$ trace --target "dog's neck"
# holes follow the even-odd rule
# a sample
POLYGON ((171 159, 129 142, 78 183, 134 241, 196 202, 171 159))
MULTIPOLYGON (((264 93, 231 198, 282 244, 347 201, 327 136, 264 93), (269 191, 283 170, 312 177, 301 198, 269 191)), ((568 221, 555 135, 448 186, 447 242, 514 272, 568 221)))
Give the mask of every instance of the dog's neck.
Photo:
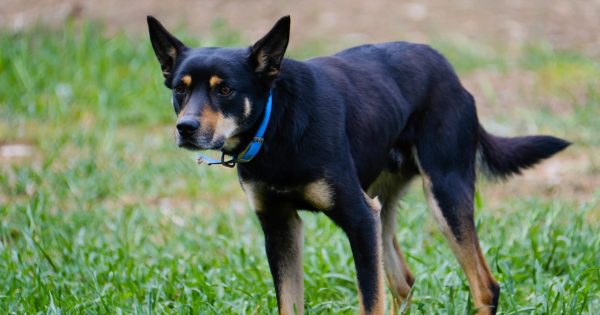
MULTIPOLYGON (((241 157, 246 150, 248 150, 254 138, 256 138, 260 128, 261 128, 261 125, 266 124, 266 130, 270 129, 269 128, 270 122, 271 119, 267 117, 270 116, 272 112, 272 105, 267 114, 267 105, 264 106, 262 112, 256 122, 253 123, 252 126, 236 135, 234 136, 237 140, 237 144, 231 148, 221 150, 227 155, 237 157, 241 157)), ((269 93, 269 97, 265 103, 272 102, 272 89, 269 93)), ((264 134, 259 136, 264 137, 264 134)))
MULTIPOLYGON (((285 158, 293 153, 301 140, 302 135, 309 126, 309 115, 306 111, 306 107, 311 103, 310 95, 307 91, 307 87, 314 88, 314 80, 308 68, 302 62, 289 59, 285 59, 278 77, 273 83, 271 88, 272 98, 272 110, 269 124, 264 135, 264 142, 260 152, 250 163, 237 164, 241 167, 262 162, 275 158, 285 158), (292 104, 303 104, 304 108, 301 110, 293 108, 292 104), (278 150, 273 153, 272 146, 275 142, 278 150)), ((261 122, 263 115, 251 128, 238 135, 241 143, 235 147, 232 154, 238 154, 243 151, 254 136, 261 122)))

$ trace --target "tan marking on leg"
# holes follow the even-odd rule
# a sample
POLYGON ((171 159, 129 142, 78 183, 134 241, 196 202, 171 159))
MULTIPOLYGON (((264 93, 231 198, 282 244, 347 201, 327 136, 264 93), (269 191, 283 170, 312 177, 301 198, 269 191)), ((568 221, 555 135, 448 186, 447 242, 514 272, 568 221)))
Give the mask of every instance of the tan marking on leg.
POLYGON ((369 313, 364 307, 363 297, 359 289, 359 299, 360 313, 362 314, 377 315, 385 313, 385 290, 382 251, 381 228, 381 222, 380 213, 382 207, 378 197, 371 198, 367 193, 363 191, 363 196, 367 204, 372 211, 375 220, 377 235, 379 236, 377 239, 375 251, 378 263, 377 268, 377 289, 375 303, 369 313))
POLYGON ((252 107, 250 102, 248 98, 246 96, 244 99, 244 117, 246 118, 250 116, 252 107))
POLYGON ((441 231, 446 237, 450 237, 454 240, 454 236, 452 233, 450 228, 447 223, 442 211, 438 205, 437 201, 434 196, 432 190, 432 184, 430 179, 423 171, 422 175, 423 181, 423 189, 425 192, 426 198, 435 220, 438 226, 441 231))
POLYGON ((451 248, 466 276, 469 284, 474 303, 478 310, 477 314, 482 315, 491 314, 490 307, 493 303, 494 294, 489 285, 498 286, 481 251, 475 229, 473 223, 463 222, 460 227, 463 238, 460 242, 455 237, 447 223, 442 211, 432 191, 432 184, 430 179, 425 172, 421 169, 424 189, 429 205, 440 229, 447 240, 451 248))
POLYGON ((365 307, 363 301, 363 296, 360 290, 361 289, 357 287, 357 289, 359 300, 359 314, 361 315, 365 315, 366 313, 365 307))
POLYGON ((183 84, 187 87, 190 87, 192 83, 192 79, 190 75, 186 75, 184 76, 183 76, 181 80, 183 84))
POLYGON ((477 314, 481 315, 486 314, 492 314, 491 309, 494 303, 494 293, 490 286, 499 287, 495 279, 491 273, 488 265, 479 246, 477 237, 475 235, 475 239, 467 244, 460 244, 460 249, 456 253, 458 260, 468 279, 473 297, 474 303, 478 310, 477 314))
POLYGON ((388 285, 393 296, 391 309, 391 313, 395 314, 397 309, 404 300, 409 298, 410 288, 414 282, 414 278, 408 267, 405 258, 395 237, 396 227, 396 220, 397 206, 401 196, 410 181, 411 177, 405 178, 400 174, 394 174, 383 171, 369 188, 369 196, 380 195, 383 202, 381 213, 383 258, 385 274, 388 282, 388 285))
POLYGON ((310 183, 304 187, 303 193, 305 200, 319 210, 327 210, 333 207, 334 202, 333 197, 333 193, 332 189, 325 179, 321 179, 310 183))
POLYGON ((428 204, 433 214, 435 220, 439 228, 446 237, 450 237, 454 238, 451 231, 435 198, 432 191, 432 184, 430 178, 422 168, 419 161, 417 149, 414 146, 412 150, 413 152, 414 160, 421 174, 423 182, 423 189, 425 193, 428 204))
MULTIPOLYGON (((407 262, 399 245, 395 237, 392 240, 394 249, 397 259, 397 266, 396 268, 399 272, 399 276, 395 275, 395 279, 399 280, 396 284, 395 289, 391 291, 394 293, 393 305, 395 309, 399 308, 405 299, 408 303, 405 305, 403 313, 407 310, 410 305, 411 299, 411 294, 410 290, 415 281, 414 277, 408 268, 407 262)), ((395 310, 391 312, 393 315, 396 311, 395 310)), ((390 254, 392 253, 390 250, 390 254)))
POLYGON ((210 77, 209 81, 209 85, 211 89, 215 87, 220 83, 222 82, 222 79, 219 77, 215 75, 214 75, 210 77))
POLYGON ((364 197, 367 204, 373 211, 375 214, 379 215, 382 207, 380 202, 378 196, 376 196, 372 198, 365 192, 363 190, 363 197, 364 197))
POLYGON ((247 197, 253 210, 259 212, 264 210, 263 193, 263 189, 261 184, 256 182, 248 181, 240 181, 242 188, 246 194, 247 197))
POLYGON ((386 277, 395 300, 400 303, 409 297, 411 286, 414 282, 414 278, 409 270, 404 256, 400 248, 396 239, 393 235, 384 235, 383 243, 384 261, 384 265, 386 273, 386 277))
POLYGON ((280 268, 283 272, 278 276, 281 280, 280 286, 279 301, 278 305, 280 314, 287 315, 303 314, 304 308, 303 264, 302 259, 303 236, 302 221, 299 216, 295 214, 290 225, 290 236, 294 243, 291 252, 283 254, 286 258, 280 268))

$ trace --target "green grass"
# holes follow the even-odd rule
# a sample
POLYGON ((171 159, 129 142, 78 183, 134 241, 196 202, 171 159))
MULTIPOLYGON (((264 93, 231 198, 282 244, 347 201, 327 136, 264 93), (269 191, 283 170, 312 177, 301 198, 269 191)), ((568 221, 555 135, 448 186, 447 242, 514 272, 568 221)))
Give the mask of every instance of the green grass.
MULTIPOLYGON (((239 187, 234 170, 194 165, 193 155, 175 148, 172 135, 173 116, 167 91, 163 88, 159 68, 146 37, 106 36, 98 25, 84 23, 81 29, 70 23, 60 30, 35 29, 19 33, 0 33, 0 144, 22 143, 32 146, 33 155, 22 158, 0 158, 0 313, 37 313, 60 314, 85 313, 118 314, 122 313, 245 314, 276 313, 276 303, 264 251, 262 233, 239 187)), ((597 189, 592 198, 558 200, 541 196, 505 196, 499 206, 489 208, 483 195, 477 219, 484 252, 502 287, 501 314, 598 314, 600 307, 600 228, 598 223, 600 194, 597 189)), ((549 81, 539 91, 568 99, 572 80, 579 80, 587 95, 562 118, 544 111, 520 109, 526 116, 516 123, 545 122, 549 132, 565 134, 581 143, 583 149, 599 147, 595 126, 600 113, 600 95, 592 88, 598 85, 598 63, 574 53, 559 53, 542 44, 525 49, 517 60, 471 46, 443 44, 439 46, 463 74, 491 66, 524 68, 549 81)), ((398 233, 413 272, 417 277, 410 314, 463 314, 472 312, 465 278, 427 211, 419 185, 414 185, 402 205, 398 233)), ((304 259, 307 314, 356 314, 357 298, 352 259, 346 238, 324 216, 301 214, 305 224, 305 250, 304 259)), ((200 43, 243 44, 237 33, 217 22, 214 39, 203 39, 200 43)), ((315 48, 297 47, 293 53, 303 56, 315 48)))

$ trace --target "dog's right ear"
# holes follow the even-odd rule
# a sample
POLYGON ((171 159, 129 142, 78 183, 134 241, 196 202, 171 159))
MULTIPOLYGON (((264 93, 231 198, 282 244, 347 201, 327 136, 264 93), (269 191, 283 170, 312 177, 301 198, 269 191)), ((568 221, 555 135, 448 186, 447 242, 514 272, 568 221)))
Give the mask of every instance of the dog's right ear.
POLYGON ((152 45, 161 67, 164 77, 167 78, 170 76, 176 61, 186 47, 184 44, 168 32, 158 20, 152 16, 147 16, 147 20, 149 29, 149 33, 152 45))

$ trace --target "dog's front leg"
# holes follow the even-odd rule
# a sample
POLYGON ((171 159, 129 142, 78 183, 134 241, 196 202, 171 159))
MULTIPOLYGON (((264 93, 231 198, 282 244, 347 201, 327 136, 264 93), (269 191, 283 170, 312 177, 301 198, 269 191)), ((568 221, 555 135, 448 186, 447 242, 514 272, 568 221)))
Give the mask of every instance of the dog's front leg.
POLYGON ((371 199, 359 188, 356 194, 338 194, 336 208, 327 213, 347 234, 353 254, 358 281, 360 309, 360 314, 385 314, 385 291, 384 287, 380 215, 381 205, 377 199, 371 199))
POLYGON ((260 221, 265 237, 266 252, 275 286, 279 312, 286 315, 303 314, 304 303, 303 280, 302 250, 303 242, 302 221, 295 209, 277 206, 272 208, 267 206, 265 210, 257 210, 257 215, 260 221))

